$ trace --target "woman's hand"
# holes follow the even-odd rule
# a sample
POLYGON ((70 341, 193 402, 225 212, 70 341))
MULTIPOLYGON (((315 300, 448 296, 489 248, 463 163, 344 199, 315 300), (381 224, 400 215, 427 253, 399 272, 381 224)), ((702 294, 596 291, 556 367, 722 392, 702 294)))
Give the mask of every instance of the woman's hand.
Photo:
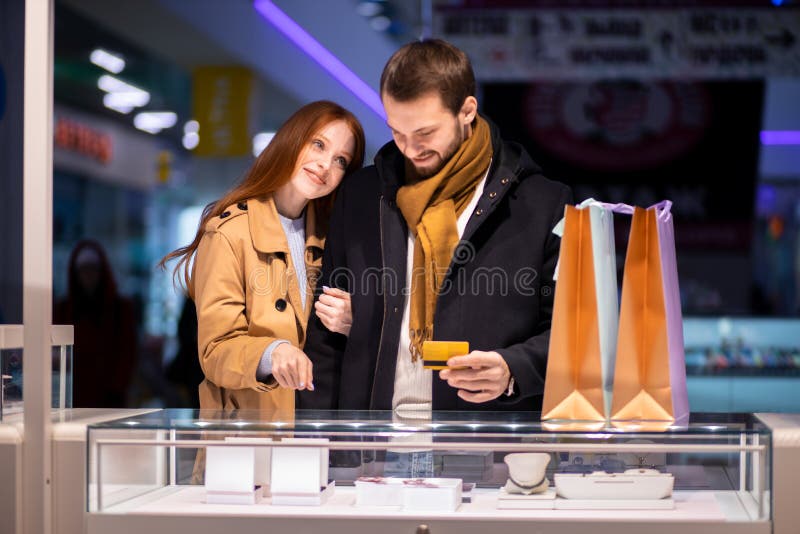
POLYGON ((323 286, 323 293, 319 298, 315 304, 315 312, 325 327, 331 331, 341 333, 348 337, 352 324, 352 315, 350 294, 339 289, 323 286))
POLYGON ((312 363, 303 351, 294 346, 290 343, 281 343, 272 351, 272 374, 280 386, 291 389, 296 389, 314 391, 313 381, 312 363))

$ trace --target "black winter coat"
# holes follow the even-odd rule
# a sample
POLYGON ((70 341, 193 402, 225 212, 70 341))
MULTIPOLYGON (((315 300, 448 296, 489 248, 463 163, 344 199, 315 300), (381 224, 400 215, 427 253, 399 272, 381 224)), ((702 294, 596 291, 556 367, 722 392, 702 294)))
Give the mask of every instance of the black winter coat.
MULTIPOLYGON (((437 340, 468 341, 471 350, 498 351, 506 361, 516 382, 515 394, 480 404, 465 402, 434 370, 433 386, 433 410, 541 410, 554 292, 553 274, 561 240, 550 231, 563 216, 565 205, 573 200, 568 186, 544 178, 539 167, 519 144, 502 141, 497 128, 490 123, 494 155, 482 196, 467 224, 436 306, 433 337, 437 340)), ((312 361, 315 391, 299 393, 297 407, 307 409, 391 410, 398 345, 405 298, 408 226, 395 202, 397 190, 403 183, 404 159, 392 141, 377 153, 374 164, 348 177, 338 191, 324 253, 321 285, 338 287, 351 293, 353 323, 349 337, 328 331, 312 312, 305 350, 312 361)))

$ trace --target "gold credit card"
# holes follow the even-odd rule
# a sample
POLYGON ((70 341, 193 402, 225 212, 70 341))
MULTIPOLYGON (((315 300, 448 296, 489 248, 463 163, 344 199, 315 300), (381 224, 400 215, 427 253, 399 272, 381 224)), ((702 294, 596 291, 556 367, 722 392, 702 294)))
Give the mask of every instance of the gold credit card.
MULTIPOLYGON (((424 341, 422 349, 423 367, 430 370, 439 370, 448 369, 446 362, 453 356, 467 355, 470 351, 468 342, 458 341, 424 341)), ((465 367, 451 368, 454 369, 464 369, 465 367)))

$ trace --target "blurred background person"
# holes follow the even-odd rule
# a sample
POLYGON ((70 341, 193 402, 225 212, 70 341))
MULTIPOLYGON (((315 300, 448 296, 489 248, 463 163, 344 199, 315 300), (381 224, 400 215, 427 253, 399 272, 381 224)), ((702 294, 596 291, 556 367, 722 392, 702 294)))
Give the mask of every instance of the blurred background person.
POLYGON ((173 401, 169 407, 176 407, 198 408, 199 404, 198 385, 204 380, 204 375, 200 365, 197 344, 198 338, 198 329, 196 308, 192 299, 187 297, 184 301, 178 322, 177 333, 177 353, 166 369, 166 378, 172 385, 177 387, 173 401))
POLYGON ((73 379, 73 407, 125 407, 128 390, 136 364, 137 344, 137 330, 133 305, 131 300, 119 294, 112 270, 103 247, 95 240, 82 240, 76 244, 70 256, 68 278, 68 292, 65 298, 58 301, 54 307, 54 324, 74 324, 73 379))

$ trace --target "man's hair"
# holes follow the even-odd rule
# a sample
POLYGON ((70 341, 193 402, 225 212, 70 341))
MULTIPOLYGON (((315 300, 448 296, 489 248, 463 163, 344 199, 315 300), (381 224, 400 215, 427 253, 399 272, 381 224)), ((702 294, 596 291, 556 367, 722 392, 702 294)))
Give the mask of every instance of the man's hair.
POLYGON ((408 43, 392 55, 383 71, 380 82, 381 97, 385 94, 400 102, 408 102, 431 92, 439 94, 445 107, 455 115, 459 112, 466 98, 475 94, 475 79, 473 70, 469 60, 465 53, 451 44, 439 39, 427 39, 408 43))

